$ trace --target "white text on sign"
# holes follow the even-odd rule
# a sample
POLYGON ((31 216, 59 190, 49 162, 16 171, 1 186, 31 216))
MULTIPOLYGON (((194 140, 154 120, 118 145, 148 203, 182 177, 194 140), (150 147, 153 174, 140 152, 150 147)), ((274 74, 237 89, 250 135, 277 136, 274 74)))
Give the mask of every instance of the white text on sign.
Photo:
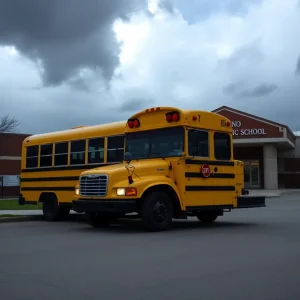
POLYGON ((234 136, 245 136, 262 135, 266 135, 265 129, 263 128, 254 128, 250 129, 246 128, 239 128, 242 127, 242 122, 240 121, 232 121, 233 135, 234 136))

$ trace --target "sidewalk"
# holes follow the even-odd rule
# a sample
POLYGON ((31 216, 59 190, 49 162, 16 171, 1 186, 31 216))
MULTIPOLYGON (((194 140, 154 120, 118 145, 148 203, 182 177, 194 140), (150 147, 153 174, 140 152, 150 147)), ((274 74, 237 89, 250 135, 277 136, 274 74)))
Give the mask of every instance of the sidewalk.
POLYGON ((257 196, 274 197, 280 197, 282 194, 287 193, 299 193, 300 196, 300 189, 281 189, 275 190, 255 189, 249 190, 249 195, 252 196, 257 196))
MULTIPOLYGON (((42 210, 0 210, 0 215, 11 215, 28 216, 36 216, 41 215, 42 217, 43 213, 42 210)), ((71 210, 70 213, 71 214, 76 214, 76 212, 71 210)))

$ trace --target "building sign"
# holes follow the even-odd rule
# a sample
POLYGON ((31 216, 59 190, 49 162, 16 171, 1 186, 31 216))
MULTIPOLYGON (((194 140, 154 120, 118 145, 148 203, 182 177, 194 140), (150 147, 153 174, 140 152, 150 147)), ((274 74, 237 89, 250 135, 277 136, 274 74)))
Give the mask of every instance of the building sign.
POLYGON ((15 187, 20 186, 20 176, 16 175, 0 175, 0 186, 9 187, 15 187))
POLYGON ((267 134, 265 130, 265 128, 243 128, 242 123, 242 121, 238 121, 232 121, 233 135, 234 136, 250 136, 261 135, 265 135, 267 134))

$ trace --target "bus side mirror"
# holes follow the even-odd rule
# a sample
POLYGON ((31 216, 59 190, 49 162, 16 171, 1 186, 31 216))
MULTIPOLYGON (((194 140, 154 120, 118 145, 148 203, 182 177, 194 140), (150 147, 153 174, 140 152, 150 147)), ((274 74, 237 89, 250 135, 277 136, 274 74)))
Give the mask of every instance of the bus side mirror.
POLYGON ((125 152, 124 157, 124 162, 125 160, 128 165, 131 161, 132 159, 132 154, 129 152, 125 152))

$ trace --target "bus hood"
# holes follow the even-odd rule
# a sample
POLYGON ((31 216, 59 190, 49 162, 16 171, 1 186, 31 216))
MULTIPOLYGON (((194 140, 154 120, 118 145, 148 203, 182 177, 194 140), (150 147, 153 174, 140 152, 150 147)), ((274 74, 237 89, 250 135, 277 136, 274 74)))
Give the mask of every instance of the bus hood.
MULTIPOLYGON (((169 165, 168 161, 162 159, 160 160, 154 159, 156 160, 150 159, 145 159, 138 161, 132 161, 129 166, 130 173, 134 172, 138 177, 145 176, 158 175, 159 172, 161 176, 162 175, 166 175, 169 170, 169 165)), ((111 165, 92 169, 81 173, 81 176, 89 175, 94 174, 106 174, 110 176, 115 176, 119 178, 123 178, 128 177, 128 170, 126 169, 127 163, 118 163, 120 164, 111 165)), ((132 176, 136 177, 133 173, 132 176)))

